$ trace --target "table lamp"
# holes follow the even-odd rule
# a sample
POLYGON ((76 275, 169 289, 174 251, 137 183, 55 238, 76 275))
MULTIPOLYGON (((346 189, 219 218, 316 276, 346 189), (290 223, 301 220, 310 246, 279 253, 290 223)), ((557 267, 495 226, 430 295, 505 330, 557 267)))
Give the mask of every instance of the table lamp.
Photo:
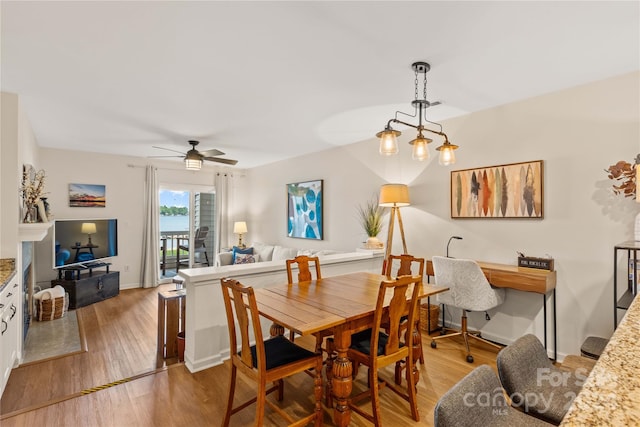
POLYGON ((91 234, 95 234, 97 230, 96 229, 96 224, 94 223, 82 223, 81 228, 81 233, 89 235, 88 236, 88 246, 91 246, 92 244, 91 238, 91 234))
POLYGON ((403 253, 407 255, 407 249, 402 220, 399 208, 401 207, 410 205, 408 186, 404 184, 386 184, 381 186, 379 200, 379 205, 383 207, 391 207, 390 220, 389 219, 388 233, 382 272, 386 272, 386 264, 391 251, 395 218, 397 214, 403 248, 403 253))
POLYGON ((245 246, 242 241, 242 234, 247 233, 247 226, 245 221, 234 222, 234 234, 238 234, 239 236, 238 247, 245 247, 245 246))

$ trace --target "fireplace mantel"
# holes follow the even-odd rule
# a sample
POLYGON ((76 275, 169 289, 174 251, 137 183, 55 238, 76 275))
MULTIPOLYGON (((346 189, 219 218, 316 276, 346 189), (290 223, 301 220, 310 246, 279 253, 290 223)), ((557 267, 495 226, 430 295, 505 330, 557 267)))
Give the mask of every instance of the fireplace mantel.
POLYGON ((47 223, 23 223, 19 224, 19 240, 24 242, 25 241, 39 241, 43 240, 52 224, 51 221, 47 223))

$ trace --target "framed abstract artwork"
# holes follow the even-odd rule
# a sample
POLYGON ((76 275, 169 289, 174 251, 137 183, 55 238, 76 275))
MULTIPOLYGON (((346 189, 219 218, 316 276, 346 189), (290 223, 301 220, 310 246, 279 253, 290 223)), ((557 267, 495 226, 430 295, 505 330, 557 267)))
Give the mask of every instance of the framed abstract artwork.
POLYGON ((287 237, 322 240, 323 238, 323 180, 314 180, 287 184, 287 237))
POLYGON ((455 219, 470 218, 531 218, 542 219, 544 214, 543 205, 543 160, 534 161, 455 171, 451 171, 451 218, 455 219))

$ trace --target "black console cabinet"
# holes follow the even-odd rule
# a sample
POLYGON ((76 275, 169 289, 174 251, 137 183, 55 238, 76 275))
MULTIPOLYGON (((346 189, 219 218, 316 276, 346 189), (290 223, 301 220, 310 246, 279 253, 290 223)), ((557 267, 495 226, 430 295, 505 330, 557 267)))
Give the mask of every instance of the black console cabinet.
POLYGON ((52 280, 52 286, 61 285, 69 295, 69 309, 73 309, 81 307, 113 297, 119 294, 119 272, 110 272, 96 272, 80 274, 69 280, 59 279, 52 280))

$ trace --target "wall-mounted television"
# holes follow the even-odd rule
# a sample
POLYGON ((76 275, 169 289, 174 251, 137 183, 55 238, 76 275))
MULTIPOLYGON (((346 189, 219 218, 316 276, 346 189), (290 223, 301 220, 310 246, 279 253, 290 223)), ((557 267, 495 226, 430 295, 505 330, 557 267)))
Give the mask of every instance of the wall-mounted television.
POLYGON ((89 265, 118 255, 118 236, 117 219, 63 219, 54 221, 53 228, 53 268, 58 269, 72 266, 89 265))

